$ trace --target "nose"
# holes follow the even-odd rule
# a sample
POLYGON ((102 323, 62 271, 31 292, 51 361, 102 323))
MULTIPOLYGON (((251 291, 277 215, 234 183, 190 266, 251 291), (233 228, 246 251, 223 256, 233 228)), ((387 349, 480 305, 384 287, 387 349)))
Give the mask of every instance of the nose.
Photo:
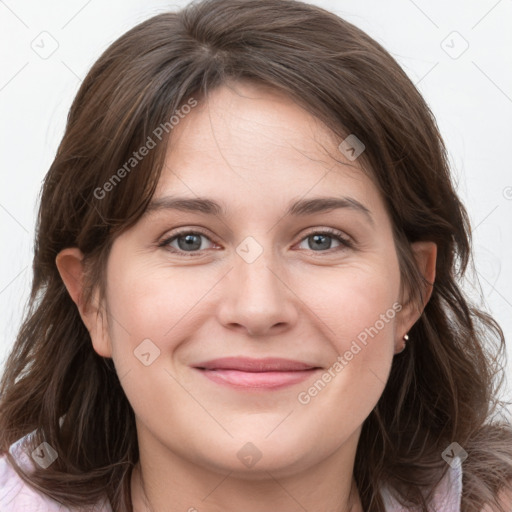
POLYGON ((237 254, 234 260, 234 267, 227 275, 219 305, 218 317, 223 326, 232 330, 237 330, 253 337, 259 337, 275 335, 289 329, 296 323, 298 316, 298 300, 297 295, 288 285, 284 270, 272 256, 272 251, 267 249, 255 261, 249 262, 237 254))

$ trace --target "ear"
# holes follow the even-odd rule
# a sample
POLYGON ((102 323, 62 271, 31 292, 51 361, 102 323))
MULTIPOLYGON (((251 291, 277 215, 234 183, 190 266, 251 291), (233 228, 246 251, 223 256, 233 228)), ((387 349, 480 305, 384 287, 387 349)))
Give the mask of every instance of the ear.
POLYGON ((90 335, 94 349, 101 357, 111 357, 112 353, 105 310, 99 301, 97 292, 94 294, 89 303, 84 303, 83 298, 83 292, 85 269, 83 262, 84 258, 82 252, 77 248, 67 248, 58 253, 56 260, 56 266, 70 296, 77 306, 80 316, 90 335))
POLYGON ((417 267, 424 279, 423 283, 423 287, 421 291, 422 303, 420 304, 412 300, 407 300, 400 313, 399 320, 397 327, 397 334, 396 353, 400 352, 404 345, 403 339, 409 330, 420 317, 432 294, 436 273, 437 246, 434 242, 428 241, 421 241, 410 244, 417 267))

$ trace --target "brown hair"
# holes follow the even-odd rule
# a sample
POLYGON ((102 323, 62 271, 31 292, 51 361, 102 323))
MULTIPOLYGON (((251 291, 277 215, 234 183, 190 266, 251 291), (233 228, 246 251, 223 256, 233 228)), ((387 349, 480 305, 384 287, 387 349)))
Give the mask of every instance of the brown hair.
POLYGON ((445 148, 431 110, 401 68, 386 50, 357 27, 318 7, 291 0, 203 0, 175 13, 159 14, 131 29, 106 49, 85 78, 69 112, 66 130, 43 186, 37 228, 31 296, 27 315, 6 365, 0 391, 0 450, 5 454, 12 443, 33 430, 38 443, 45 439, 58 453, 58 459, 48 468, 20 475, 34 487, 66 505, 94 504, 106 495, 115 510, 131 511, 130 474, 139 457, 134 417, 111 360, 95 354, 89 335, 55 265, 56 255, 64 248, 77 247, 85 254, 88 271, 88 301, 95 286, 101 289, 106 260, 114 238, 139 220, 156 188, 171 130, 166 130, 161 142, 103 197, 99 190, 170 116, 193 98, 199 101, 218 86, 241 78, 263 83, 282 91, 343 138, 353 132, 367 146, 361 158, 385 200, 393 225, 404 290, 420 290, 420 281, 409 243, 427 239, 438 244, 435 287, 422 315, 411 331, 407 350, 396 356, 382 397, 363 425, 354 471, 364 510, 378 512, 384 509, 378 487, 387 483, 407 506, 418 505, 427 510, 423 493, 439 482, 448 468, 440 453, 455 440, 470 454, 464 463, 462 511, 480 512, 484 504, 494 504, 502 484, 512 477, 512 429, 497 416, 501 366, 505 355, 503 332, 491 317, 469 304, 459 284, 471 259, 469 221, 451 183, 445 148))

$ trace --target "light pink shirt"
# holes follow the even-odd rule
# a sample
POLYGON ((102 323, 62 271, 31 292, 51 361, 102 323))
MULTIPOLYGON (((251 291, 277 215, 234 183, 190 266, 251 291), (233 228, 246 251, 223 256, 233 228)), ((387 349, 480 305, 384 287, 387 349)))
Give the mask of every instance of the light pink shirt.
MULTIPOLYGON (((21 479, 5 456, 0 456, 0 512, 113 512, 107 500, 93 507, 86 508, 72 508, 66 507, 29 486, 21 479)), ((431 512, 460 512, 460 505, 462 489, 462 471, 460 465, 453 465, 435 491, 434 502, 431 506, 431 512)), ((29 452, 23 450, 23 441, 29 436, 25 436, 12 445, 9 450, 22 469, 28 472, 36 467, 29 452)), ((409 512, 398 504, 385 487, 382 492, 387 512, 409 512)))
MULTIPOLYGON (((453 462, 445 476, 438 485, 435 490, 433 500, 429 507, 429 511, 434 512, 460 512, 462 491, 462 465, 457 457, 453 462)), ((380 491, 384 501, 386 512, 411 512, 410 510, 400 506, 388 490, 385 488, 380 491)))
MULTIPOLYGON (((5 455, 0 456, 0 512, 112 512, 112 509, 107 499, 94 507, 82 508, 70 508, 62 505, 44 494, 39 492, 24 482, 14 469, 5 455)), ((36 465, 28 449, 24 449, 23 443, 31 435, 29 434, 12 444, 9 450, 21 468, 27 473, 34 470, 36 465)))

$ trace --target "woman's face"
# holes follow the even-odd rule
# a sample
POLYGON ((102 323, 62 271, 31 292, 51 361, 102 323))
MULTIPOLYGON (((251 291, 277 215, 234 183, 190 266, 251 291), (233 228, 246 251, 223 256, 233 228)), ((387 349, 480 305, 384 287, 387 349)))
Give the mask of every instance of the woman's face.
POLYGON ((390 220, 376 188, 359 167, 357 159, 350 161, 327 129, 283 95, 240 81, 234 89, 223 86, 213 92, 208 102, 197 105, 174 127, 165 166, 150 208, 138 223, 115 240, 108 261, 105 306, 108 314, 104 332, 92 335, 96 352, 113 359, 123 387, 136 415, 140 446, 207 468, 241 473, 284 475, 309 468, 335 454, 354 454, 361 425, 382 395, 394 354, 414 319, 400 303, 400 276, 390 220), (337 207, 321 208, 325 201, 339 201, 337 207), (337 157, 331 159, 324 147, 337 157))

